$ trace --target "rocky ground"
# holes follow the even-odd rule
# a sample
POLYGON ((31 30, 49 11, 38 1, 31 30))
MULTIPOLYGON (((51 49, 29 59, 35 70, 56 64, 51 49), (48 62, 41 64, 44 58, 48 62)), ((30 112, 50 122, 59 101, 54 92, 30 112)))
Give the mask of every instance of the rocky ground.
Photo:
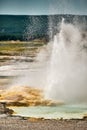
POLYGON ((50 120, 38 119, 30 118, 16 117, 6 116, 2 116, 4 117, 0 117, 0 130, 25 130, 23 129, 28 130, 87 130, 87 119, 77 120, 79 119, 72 120, 74 119, 70 120, 62 120, 64 119, 58 120, 52 120, 54 119, 50 120))

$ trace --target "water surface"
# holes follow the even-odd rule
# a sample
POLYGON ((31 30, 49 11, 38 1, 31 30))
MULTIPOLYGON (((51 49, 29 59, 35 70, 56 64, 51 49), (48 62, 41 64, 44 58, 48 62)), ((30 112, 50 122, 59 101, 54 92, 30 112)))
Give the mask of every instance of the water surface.
POLYGON ((84 118, 83 117, 86 113, 87 115, 87 105, 83 104, 85 105, 65 105, 50 107, 46 106, 42 106, 26 107, 11 107, 11 109, 13 109, 15 113, 14 115, 18 115, 28 117, 33 117, 42 118, 40 117, 47 119, 55 119, 59 118, 70 119, 74 118, 73 119, 79 118, 78 119, 84 118))

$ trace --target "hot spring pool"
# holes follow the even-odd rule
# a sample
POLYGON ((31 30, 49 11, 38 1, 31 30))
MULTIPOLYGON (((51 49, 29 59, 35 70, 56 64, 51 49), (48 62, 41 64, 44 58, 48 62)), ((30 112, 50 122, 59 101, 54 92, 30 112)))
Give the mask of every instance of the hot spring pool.
POLYGON ((73 118, 74 119, 79 118, 77 119, 83 118, 83 116, 87 114, 87 105, 61 105, 63 106, 58 106, 48 107, 42 106, 26 107, 9 107, 14 110, 15 113, 13 114, 16 115, 27 117, 33 117, 40 118, 51 119, 55 119, 59 118, 60 120, 60 118, 69 119, 73 118))

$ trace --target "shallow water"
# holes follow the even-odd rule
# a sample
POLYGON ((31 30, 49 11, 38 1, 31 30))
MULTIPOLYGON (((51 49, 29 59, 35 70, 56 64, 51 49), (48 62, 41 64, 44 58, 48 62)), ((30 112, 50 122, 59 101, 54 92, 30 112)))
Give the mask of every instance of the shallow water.
POLYGON ((67 119, 73 119, 71 118, 76 119, 76 118, 80 119, 83 118, 84 115, 87 114, 87 105, 62 105, 60 106, 49 107, 43 106, 25 107, 11 107, 11 109, 13 109, 15 113, 14 115, 16 115, 28 117, 44 118, 47 119, 55 119, 59 118, 58 119, 62 118, 67 119))

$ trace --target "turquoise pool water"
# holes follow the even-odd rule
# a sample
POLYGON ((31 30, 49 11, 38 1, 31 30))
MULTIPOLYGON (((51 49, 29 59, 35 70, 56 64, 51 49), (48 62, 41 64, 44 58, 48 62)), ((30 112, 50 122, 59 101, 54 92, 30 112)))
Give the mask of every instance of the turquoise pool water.
POLYGON ((14 115, 16 115, 28 117, 33 117, 42 118, 40 117, 47 119, 55 119, 59 118, 60 120, 60 118, 69 119, 74 118, 72 119, 79 118, 77 119, 83 118, 84 115, 87 114, 87 105, 64 105, 60 106, 48 107, 42 106, 26 107, 11 107, 11 109, 13 109, 15 113, 14 115))

